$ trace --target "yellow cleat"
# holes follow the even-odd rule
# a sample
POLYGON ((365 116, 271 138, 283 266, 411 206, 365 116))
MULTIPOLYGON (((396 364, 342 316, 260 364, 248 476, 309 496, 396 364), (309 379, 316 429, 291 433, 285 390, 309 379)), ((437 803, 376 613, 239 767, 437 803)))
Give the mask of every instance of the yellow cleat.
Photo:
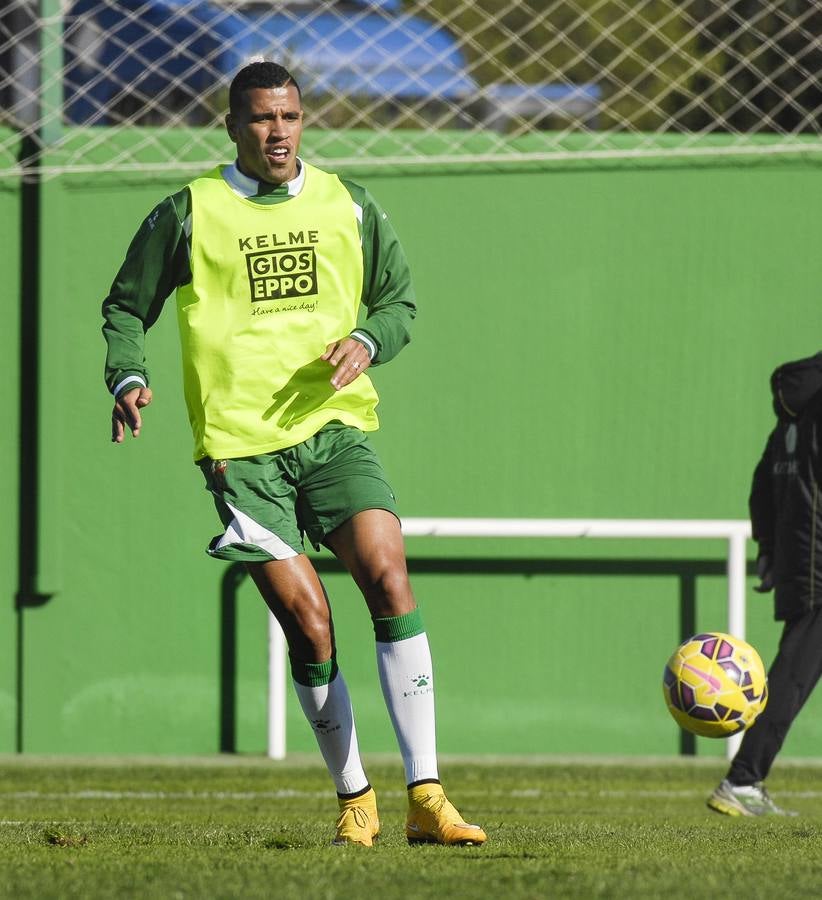
POLYGON ((406 836, 409 844, 420 843, 433 843, 445 845, 481 845, 488 839, 481 826, 465 823, 457 810, 447 799, 441 785, 434 783, 425 783, 408 789, 409 809, 406 825, 406 836))
POLYGON ((376 795, 373 789, 369 789, 366 793, 353 798, 339 799, 340 814, 336 824, 336 834, 332 844, 338 846, 353 844, 371 847, 379 834, 380 826, 377 810, 376 795))

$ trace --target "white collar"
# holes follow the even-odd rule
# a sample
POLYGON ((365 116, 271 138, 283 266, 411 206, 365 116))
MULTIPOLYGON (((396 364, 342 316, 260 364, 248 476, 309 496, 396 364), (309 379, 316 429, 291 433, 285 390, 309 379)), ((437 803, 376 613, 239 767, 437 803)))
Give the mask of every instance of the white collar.
MULTIPOLYGON (((244 198, 248 198, 256 196, 259 190, 259 182, 255 179, 245 175, 239 170, 236 159, 232 164, 223 167, 221 175, 235 193, 244 198)), ((296 196, 302 190, 305 179, 305 168, 301 159, 297 156, 298 173, 294 179, 285 183, 289 196, 296 196)))

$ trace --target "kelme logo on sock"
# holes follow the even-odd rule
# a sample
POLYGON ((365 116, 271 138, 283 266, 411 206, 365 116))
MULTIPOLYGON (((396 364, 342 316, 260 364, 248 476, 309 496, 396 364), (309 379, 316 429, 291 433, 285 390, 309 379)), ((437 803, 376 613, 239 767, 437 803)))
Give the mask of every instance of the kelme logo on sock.
POLYGON ((332 727, 328 727, 331 725, 331 720, 323 719, 311 719, 311 725, 318 734, 329 734, 340 729, 341 726, 338 724, 332 727))
POLYGON ((404 697, 427 694, 432 692, 431 681, 431 676, 427 674, 419 674, 409 677, 414 688, 403 692, 404 697))

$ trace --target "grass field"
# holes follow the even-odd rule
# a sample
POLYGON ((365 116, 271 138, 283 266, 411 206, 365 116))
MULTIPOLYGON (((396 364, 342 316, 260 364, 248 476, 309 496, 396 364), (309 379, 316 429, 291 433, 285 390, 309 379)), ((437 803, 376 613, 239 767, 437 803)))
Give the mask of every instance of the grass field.
POLYGON ((582 761, 534 760, 480 761, 444 760, 441 773, 451 796, 468 820, 484 824, 490 839, 482 848, 408 847, 403 837, 404 794, 398 760, 369 759, 368 770, 379 797, 384 830, 375 849, 330 847, 336 800, 317 758, 277 762, 229 757, 182 760, 70 760, 0 757, 0 896, 22 900, 118 898, 300 898, 306 900, 329 898, 470 898, 732 896, 749 898, 819 896, 822 891, 822 766, 782 764, 769 783, 778 802, 801 813, 798 818, 732 820, 707 811, 704 801, 725 768, 715 760, 582 761))

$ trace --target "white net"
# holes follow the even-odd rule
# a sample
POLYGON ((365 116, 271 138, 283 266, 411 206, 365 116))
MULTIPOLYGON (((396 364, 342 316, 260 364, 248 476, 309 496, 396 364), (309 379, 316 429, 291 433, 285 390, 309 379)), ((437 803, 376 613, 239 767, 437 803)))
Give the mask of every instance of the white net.
POLYGON ((308 0, 260 3, 247 0, 6 0, 0 15, 0 176, 17 176, 38 169, 45 175, 87 171, 184 170, 226 157, 219 126, 227 106, 227 87, 236 70, 250 59, 264 57, 280 62, 292 71, 303 89, 311 156, 318 164, 384 166, 537 163, 569 158, 814 153, 822 149, 822 65, 822 0, 308 0))

